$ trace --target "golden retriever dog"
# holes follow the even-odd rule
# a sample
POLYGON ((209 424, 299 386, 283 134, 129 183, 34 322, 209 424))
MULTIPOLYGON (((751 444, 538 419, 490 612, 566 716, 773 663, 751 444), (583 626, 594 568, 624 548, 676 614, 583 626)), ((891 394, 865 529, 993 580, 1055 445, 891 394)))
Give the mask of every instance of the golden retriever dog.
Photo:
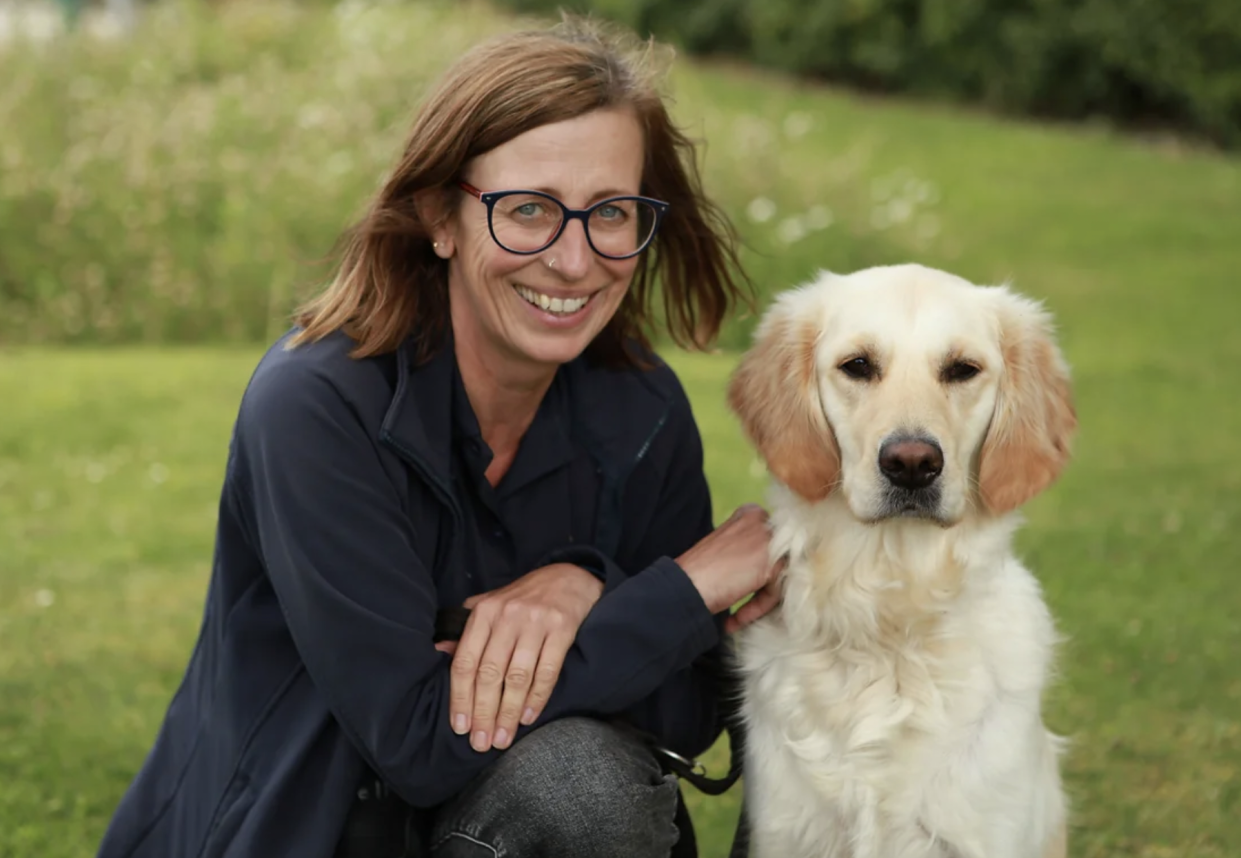
POLYGON ((773 555, 787 557, 780 606, 737 636, 746 729, 745 786, 753 856, 764 858, 1050 858, 1066 854, 1066 805, 1059 774, 1059 741, 1041 722, 1041 697, 1051 669, 1056 632, 1038 584, 1011 549, 1018 507, 1054 481, 1066 463, 1076 423, 1068 373, 1044 309, 1004 287, 983 287, 917 264, 871 268, 845 276, 823 273, 812 283, 779 295, 729 384, 729 402, 774 478, 770 500, 773 555))

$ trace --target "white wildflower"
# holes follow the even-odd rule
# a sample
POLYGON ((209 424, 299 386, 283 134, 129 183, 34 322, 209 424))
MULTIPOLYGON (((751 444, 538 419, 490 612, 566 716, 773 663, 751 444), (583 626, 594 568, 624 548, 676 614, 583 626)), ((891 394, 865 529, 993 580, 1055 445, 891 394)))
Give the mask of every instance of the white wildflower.
POLYGON ((327 123, 330 113, 324 105, 317 103, 311 103, 302 107, 298 112, 297 123, 300 128, 308 130, 321 127, 327 123))
POLYGON ((800 217, 794 216, 783 220, 778 226, 776 231, 778 239, 785 244, 793 244, 805 237, 807 231, 800 217))
POLYGON ((905 191, 906 196, 921 205, 933 205, 938 202, 940 197, 938 188, 935 184, 929 181, 914 179, 907 183, 905 191))
POLYGON ((775 216, 777 209, 776 204, 771 200, 765 197, 757 197, 751 201, 747 207, 747 215, 752 222, 757 223, 765 223, 775 216))
POLYGON ((808 133, 813 126, 813 117, 805 111, 793 111, 784 118, 783 129, 786 136, 790 139, 797 139, 808 133))
POLYGON ((890 201, 887 206, 888 212, 888 219, 890 223, 899 224, 904 223, 910 219, 914 211, 914 204, 909 200, 903 197, 899 197, 890 201))
POLYGON ((830 208, 821 204, 817 204, 808 209, 803 218, 804 223, 810 230, 822 230, 828 228, 834 221, 834 215, 830 208))

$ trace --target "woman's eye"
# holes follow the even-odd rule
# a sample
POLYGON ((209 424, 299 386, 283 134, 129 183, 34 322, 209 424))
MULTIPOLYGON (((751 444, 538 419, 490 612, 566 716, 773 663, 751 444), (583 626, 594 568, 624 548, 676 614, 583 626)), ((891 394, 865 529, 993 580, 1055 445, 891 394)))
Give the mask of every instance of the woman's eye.
POLYGON ((954 361, 946 366, 943 370, 941 376, 943 381, 947 383, 959 383, 967 381, 976 376, 981 370, 977 365, 964 361, 954 361))
POLYGON ((542 211, 542 205, 535 203, 526 203, 517 207, 513 212, 520 217, 530 218, 537 217, 542 211))
POLYGON ((624 218, 626 212, 617 206, 611 205, 601 207, 596 212, 597 215, 608 220, 614 220, 624 218))
POLYGON ((851 378, 858 380, 871 380, 877 375, 877 369, 865 356, 858 356, 850 359, 840 364, 839 369, 845 374, 851 378))

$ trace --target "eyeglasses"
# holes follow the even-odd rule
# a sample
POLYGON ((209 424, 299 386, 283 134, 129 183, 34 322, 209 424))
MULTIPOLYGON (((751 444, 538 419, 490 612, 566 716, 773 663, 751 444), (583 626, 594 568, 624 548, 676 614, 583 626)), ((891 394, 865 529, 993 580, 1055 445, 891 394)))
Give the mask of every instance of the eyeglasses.
POLYGON ((486 204, 489 229, 494 241, 503 249, 514 254, 531 255, 547 249, 559 238, 569 220, 582 221, 588 243, 597 255, 612 259, 626 259, 641 253, 652 241, 669 204, 658 200, 640 196, 621 196, 604 199, 585 209, 571 209, 554 197, 539 191, 515 190, 484 192, 465 182, 458 182, 460 188, 486 204))

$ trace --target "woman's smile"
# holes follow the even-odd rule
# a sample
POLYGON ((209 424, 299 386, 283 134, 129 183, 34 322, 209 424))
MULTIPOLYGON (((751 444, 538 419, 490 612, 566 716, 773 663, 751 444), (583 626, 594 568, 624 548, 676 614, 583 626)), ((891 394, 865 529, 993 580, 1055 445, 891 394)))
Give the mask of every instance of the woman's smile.
POLYGON ((604 290, 598 290, 588 293, 579 293, 571 296, 539 291, 520 284, 514 284, 514 290, 526 303, 535 308, 560 319, 565 319, 578 314, 588 306, 594 296, 604 290))

